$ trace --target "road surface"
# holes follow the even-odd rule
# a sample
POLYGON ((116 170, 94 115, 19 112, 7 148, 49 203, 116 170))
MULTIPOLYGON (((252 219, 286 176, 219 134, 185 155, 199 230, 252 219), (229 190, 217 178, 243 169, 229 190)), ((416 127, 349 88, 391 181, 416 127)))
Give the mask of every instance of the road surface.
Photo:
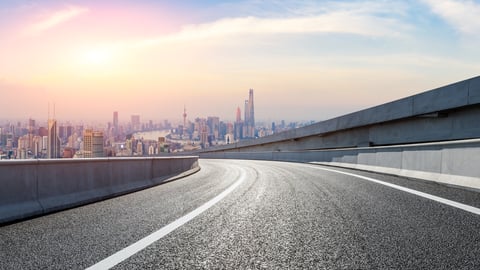
POLYGON ((186 178, 120 197, 0 227, 0 269, 99 269, 111 267, 118 269, 150 268, 155 269, 341 269, 480 269, 480 211, 480 195, 476 192, 457 189, 436 184, 376 174, 309 164, 263 161, 221 160, 200 160, 201 171, 186 178), (451 201, 461 203, 451 206, 451 201))

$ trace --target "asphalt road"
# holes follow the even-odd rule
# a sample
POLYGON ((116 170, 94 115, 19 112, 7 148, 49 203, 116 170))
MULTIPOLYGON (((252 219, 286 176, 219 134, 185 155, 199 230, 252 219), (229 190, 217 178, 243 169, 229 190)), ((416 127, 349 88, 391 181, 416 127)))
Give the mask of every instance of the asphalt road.
MULTIPOLYGON (((178 226, 149 245, 123 260, 117 261, 113 269, 192 269, 196 268, 219 269, 442 269, 480 269, 480 215, 384 185, 349 175, 324 170, 318 165, 262 161, 216 160, 200 160, 201 171, 191 176, 152 188, 120 197, 5 226, 0 227, 0 269, 83 269, 92 266, 173 223, 178 226), (177 224, 179 219, 203 207, 209 200, 211 205, 183 223, 177 224), (230 187, 231 191, 215 202, 210 201, 230 187)), ((480 194, 431 183, 344 169, 335 169, 377 179, 480 208, 480 194)))

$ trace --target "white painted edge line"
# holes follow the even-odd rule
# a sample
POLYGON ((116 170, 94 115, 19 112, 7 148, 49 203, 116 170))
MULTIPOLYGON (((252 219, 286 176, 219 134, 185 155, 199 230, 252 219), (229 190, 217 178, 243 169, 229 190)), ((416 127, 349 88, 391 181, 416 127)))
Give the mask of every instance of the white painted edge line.
POLYGON ((245 180, 246 176, 243 170, 239 179, 233 184, 221 193, 196 209, 191 212, 156 231, 142 239, 123 249, 95 264, 87 268, 87 270, 107 269, 111 268, 132 256, 162 238, 168 234, 191 220, 201 214, 224 198, 236 188, 245 180))
POLYGON ((480 215, 480 209, 475 207, 457 202, 440 197, 412 189, 382 181, 368 177, 351 173, 326 168, 322 168, 317 166, 313 166, 313 167, 321 170, 333 172, 350 176, 362 179, 393 188, 402 191, 409 193, 428 199, 447 205, 469 212, 475 214, 480 215))

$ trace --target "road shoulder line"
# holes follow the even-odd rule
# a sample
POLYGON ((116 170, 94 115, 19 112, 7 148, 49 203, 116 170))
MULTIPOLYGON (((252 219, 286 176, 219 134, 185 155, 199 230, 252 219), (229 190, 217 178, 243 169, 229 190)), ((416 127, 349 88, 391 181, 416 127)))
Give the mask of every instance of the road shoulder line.
POLYGON ((323 168, 318 166, 312 166, 314 168, 326 171, 333 172, 354 177, 358 178, 379 184, 402 191, 422 197, 428 199, 447 205, 469 212, 480 216, 480 209, 475 207, 450 200, 437 196, 426 193, 412 189, 397 185, 382 181, 372 178, 364 176, 346 172, 341 171, 327 168, 323 168))

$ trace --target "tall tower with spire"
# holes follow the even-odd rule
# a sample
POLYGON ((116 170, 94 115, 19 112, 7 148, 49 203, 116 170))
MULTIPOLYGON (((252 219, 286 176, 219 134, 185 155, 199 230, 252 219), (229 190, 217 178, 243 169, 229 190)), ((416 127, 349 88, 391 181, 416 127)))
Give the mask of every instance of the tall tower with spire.
POLYGON ((185 105, 184 104, 183 120, 183 135, 182 135, 184 138, 187 132, 187 130, 186 123, 187 113, 185 105))
POLYGON ((249 89, 249 99, 245 101, 245 117, 244 122, 245 120, 244 133, 244 137, 249 138, 254 138, 255 134, 255 129, 254 108, 254 104, 253 89, 249 89))

